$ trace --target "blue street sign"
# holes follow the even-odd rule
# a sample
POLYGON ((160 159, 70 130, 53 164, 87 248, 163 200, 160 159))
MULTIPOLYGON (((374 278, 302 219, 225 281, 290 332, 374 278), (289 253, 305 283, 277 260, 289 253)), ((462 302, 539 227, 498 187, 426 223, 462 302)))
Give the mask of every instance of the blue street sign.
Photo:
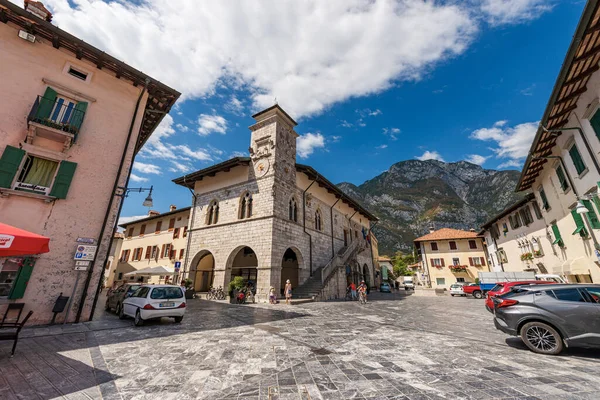
POLYGON ((174 267, 176 273, 178 273, 180 269, 181 265, 181 262, 180 261, 176 261, 174 267))

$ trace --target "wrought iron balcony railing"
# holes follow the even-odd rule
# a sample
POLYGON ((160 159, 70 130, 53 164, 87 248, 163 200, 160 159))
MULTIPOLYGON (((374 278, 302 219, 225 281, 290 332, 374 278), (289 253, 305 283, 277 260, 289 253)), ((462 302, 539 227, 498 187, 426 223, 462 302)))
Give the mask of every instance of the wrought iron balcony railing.
POLYGON ((27 119, 29 123, 33 122, 47 127, 74 135, 74 140, 77 137, 84 119, 87 107, 87 103, 81 102, 78 103, 72 100, 60 97, 52 99, 41 96, 37 96, 36 100, 32 107, 27 119))

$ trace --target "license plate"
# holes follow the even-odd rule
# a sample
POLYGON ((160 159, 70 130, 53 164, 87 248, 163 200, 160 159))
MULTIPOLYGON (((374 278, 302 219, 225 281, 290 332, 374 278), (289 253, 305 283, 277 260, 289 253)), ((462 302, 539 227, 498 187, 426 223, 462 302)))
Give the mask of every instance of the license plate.
POLYGON ((173 302, 162 302, 164 303, 159 303, 159 307, 163 308, 164 307, 174 307, 175 305, 175 303, 173 302))

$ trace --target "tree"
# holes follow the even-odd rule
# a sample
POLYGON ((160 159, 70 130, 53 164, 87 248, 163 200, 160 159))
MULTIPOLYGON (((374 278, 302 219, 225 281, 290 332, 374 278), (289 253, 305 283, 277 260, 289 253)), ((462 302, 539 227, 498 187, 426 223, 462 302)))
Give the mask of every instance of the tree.
POLYGON ((415 258, 413 254, 405 254, 401 252, 397 252, 392 258, 394 273, 397 276, 413 276, 413 271, 408 266, 415 263, 415 258))

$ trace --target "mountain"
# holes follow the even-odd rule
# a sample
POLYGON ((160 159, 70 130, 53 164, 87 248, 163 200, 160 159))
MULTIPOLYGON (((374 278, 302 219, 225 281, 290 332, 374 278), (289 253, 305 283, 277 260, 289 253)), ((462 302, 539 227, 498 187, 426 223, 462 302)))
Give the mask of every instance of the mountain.
POLYGON ((409 160, 395 163, 384 173, 358 186, 345 182, 338 184, 339 188, 360 202, 381 220, 373 229, 379 243, 379 253, 391 255, 397 251, 411 251, 413 239, 427 233, 430 225, 437 229, 445 227, 467 230, 472 228, 477 230, 487 220, 524 196, 514 191, 521 172, 513 170, 500 171, 484 169, 480 166, 464 161, 449 163, 432 160, 409 160))

